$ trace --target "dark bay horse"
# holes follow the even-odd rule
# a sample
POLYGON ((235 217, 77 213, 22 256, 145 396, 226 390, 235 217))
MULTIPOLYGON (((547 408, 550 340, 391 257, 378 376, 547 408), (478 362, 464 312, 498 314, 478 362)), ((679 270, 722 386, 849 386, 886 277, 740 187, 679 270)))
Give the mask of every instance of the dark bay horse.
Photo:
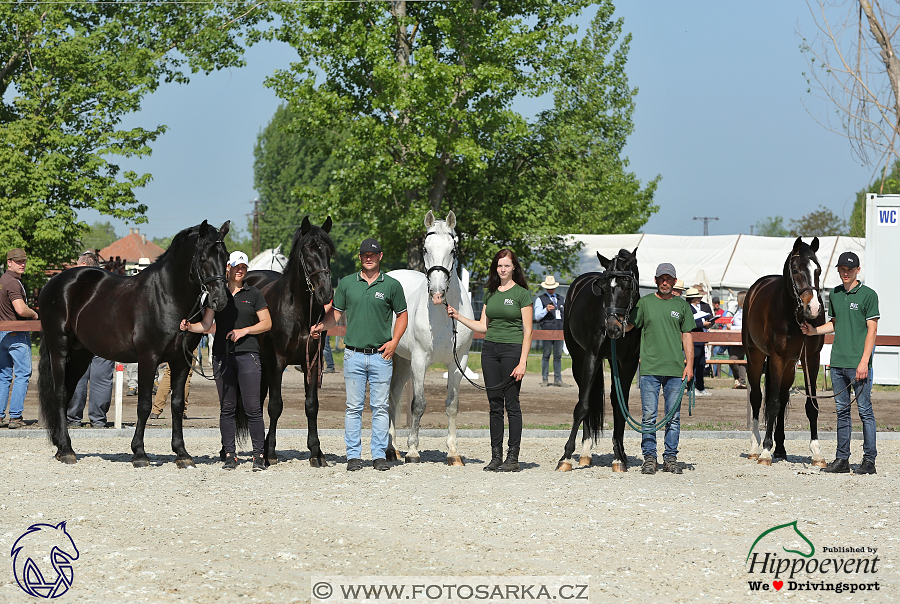
POLYGON ((789 399, 789 391, 794 382, 797 362, 801 360, 808 388, 805 411, 810 423, 812 464, 822 468, 827 464, 820 451, 817 434, 818 407, 814 400, 820 353, 825 336, 804 336, 799 325, 806 320, 813 326, 824 325, 825 315, 819 287, 821 268, 815 254, 820 244, 817 237, 808 245, 798 236, 785 262, 782 275, 763 276, 753 284, 746 295, 743 312, 742 339, 747 355, 748 393, 752 411, 752 426, 750 459, 758 459, 758 464, 771 465, 773 459, 785 459, 787 455, 784 445, 784 415, 789 399), (766 433, 760 454, 759 411, 763 396, 759 382, 765 373, 765 405, 766 433))
POLYGON ((138 364, 138 419, 132 443, 134 467, 146 467, 150 463, 143 444, 146 423, 151 411, 152 388, 158 365, 165 361, 171 365, 173 425, 172 444, 178 468, 193 467, 195 463, 185 449, 182 428, 185 383, 189 369, 189 352, 197 347, 201 335, 182 332, 177 328, 180 321, 199 309, 202 291, 208 296, 207 304, 216 311, 223 309, 227 302, 225 268, 228 256, 223 240, 229 229, 229 221, 218 230, 205 222, 177 233, 168 249, 157 261, 135 276, 124 277, 99 268, 79 267, 68 269, 52 278, 41 290, 39 298, 42 333, 38 382, 41 413, 52 443, 57 446, 56 459, 68 464, 77 462, 66 423, 66 410, 77 383, 87 369, 93 356, 138 364))
POLYGON ((299 365, 305 373, 305 411, 308 421, 308 434, 307 443, 310 453, 310 465, 314 467, 328 467, 317 434, 318 390, 321 373, 325 334, 317 340, 308 341, 310 327, 324 317, 324 306, 332 301, 334 291, 331 277, 330 262, 336 251, 335 245, 328 234, 333 224, 329 216, 321 227, 314 226, 306 216, 294 236, 289 258, 283 274, 272 271, 250 271, 244 282, 261 290, 266 299, 272 319, 272 329, 260 336, 261 359, 263 364, 261 393, 260 400, 264 402, 268 391, 269 427, 265 443, 265 453, 267 464, 277 464, 276 445, 277 422, 283 410, 282 388, 283 370, 290 365, 299 365))
MULTIPOLYGON (((603 359, 611 359, 610 341, 617 338, 617 365, 626 409, 628 404, 629 389, 639 365, 640 330, 634 329, 626 333, 625 328, 629 312, 639 298, 638 282, 639 278, 635 248, 631 253, 623 249, 611 260, 597 254, 604 271, 585 273, 576 278, 568 292, 564 313, 564 338, 573 362, 573 374, 579 389, 579 399, 574 409, 571 433, 557 467, 558 472, 572 470, 571 456, 574 452, 576 435, 580 426, 584 424, 583 448, 579 461, 581 465, 590 465, 592 441, 596 440, 602 431, 604 418, 604 396, 603 359)), ((614 458, 612 468, 616 472, 627 472, 627 459, 624 449, 625 418, 617 404, 618 398, 615 389, 611 388, 612 409, 614 416, 613 447, 614 458)))

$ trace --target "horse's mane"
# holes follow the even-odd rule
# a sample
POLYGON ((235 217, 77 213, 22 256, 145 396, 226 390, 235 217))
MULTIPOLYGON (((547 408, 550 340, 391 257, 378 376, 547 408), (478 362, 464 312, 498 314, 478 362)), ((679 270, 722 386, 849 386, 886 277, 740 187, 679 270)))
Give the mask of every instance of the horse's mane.
POLYGON ((291 245, 291 249, 287 264, 284 270, 284 275, 291 275, 293 269, 300 261, 300 257, 301 241, 306 238, 315 238, 326 244, 329 248, 332 259, 336 254, 336 247, 330 236, 319 226, 310 224, 310 228, 306 235, 302 234, 302 226, 297 228, 294 234, 291 245))
POLYGON ((163 263, 168 260, 172 256, 176 255, 177 251, 186 243, 191 236, 197 234, 199 231, 199 225, 195 225, 195 226, 184 229, 175 235, 175 236, 167 249, 159 256, 154 264, 163 263))

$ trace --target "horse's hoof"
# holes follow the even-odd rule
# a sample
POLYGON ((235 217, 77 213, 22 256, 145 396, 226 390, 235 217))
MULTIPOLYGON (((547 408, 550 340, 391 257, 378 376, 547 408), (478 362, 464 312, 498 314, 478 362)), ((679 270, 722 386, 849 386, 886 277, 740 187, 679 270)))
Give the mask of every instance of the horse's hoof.
POLYGON ((452 466, 464 466, 465 464, 461 456, 448 456, 447 461, 447 465, 452 466))
POLYGON ((759 458, 758 462, 757 460, 758 465, 772 466, 772 462, 771 458, 759 458))
POLYGON ((823 459, 813 459, 811 463, 811 465, 815 467, 822 468, 827 467, 827 462, 823 459))
POLYGON ((748 460, 757 460, 759 459, 759 455, 758 453, 748 454, 748 460))
POLYGON ((395 449, 389 449, 385 451, 385 459, 388 461, 399 461, 400 457, 399 452, 395 449))
MULTIPOLYGON (((278 464, 278 460, 277 455, 273 455, 272 457, 266 457, 265 461, 266 461, 267 466, 271 466, 276 465, 278 464)), ((311 457, 310 460, 311 465, 314 458, 311 457)))
POLYGON ((620 461, 613 461, 612 466, 612 471, 616 473, 623 473, 627 472, 627 463, 620 461))
POLYGON ((148 467, 150 466, 150 462, 148 458, 144 457, 145 458, 133 458, 132 463, 133 463, 133 467, 137 468, 148 467))
POLYGON ((310 462, 310 466, 316 468, 320 468, 329 467, 327 461, 322 457, 311 457, 309 461, 310 462))
POLYGON ((71 465, 76 463, 76 457, 74 453, 68 454, 58 454, 55 456, 57 460, 67 465, 71 465))
POLYGON ((579 459, 579 465, 582 466, 591 466, 592 464, 592 456, 590 455, 584 456, 586 455, 582 455, 579 459))
POLYGON ((421 459, 420 460, 420 456, 413 456, 407 455, 404 459, 405 464, 406 463, 420 463, 421 459))
POLYGON ((572 463, 569 461, 560 461, 557 466, 556 471, 563 472, 567 472, 572 471, 572 463))
POLYGON ((192 468, 196 468, 192 458, 188 457, 189 458, 177 458, 175 461, 177 468, 182 469, 192 468))

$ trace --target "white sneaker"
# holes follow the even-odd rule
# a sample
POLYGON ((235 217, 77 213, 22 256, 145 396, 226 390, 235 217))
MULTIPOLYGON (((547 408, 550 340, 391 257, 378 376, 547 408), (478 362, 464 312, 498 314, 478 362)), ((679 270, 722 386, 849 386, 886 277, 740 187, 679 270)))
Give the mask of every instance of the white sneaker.
POLYGON ((695 396, 698 397, 705 397, 712 396, 710 395, 712 394, 705 390, 696 390, 695 392, 695 396))

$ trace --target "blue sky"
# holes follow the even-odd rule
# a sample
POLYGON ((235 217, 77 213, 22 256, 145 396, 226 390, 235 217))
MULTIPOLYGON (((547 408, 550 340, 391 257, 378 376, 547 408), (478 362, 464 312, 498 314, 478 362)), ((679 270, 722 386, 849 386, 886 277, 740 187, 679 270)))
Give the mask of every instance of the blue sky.
MULTIPOLYGON (((620 0, 616 15, 625 18, 624 30, 633 34, 627 72, 631 85, 639 89, 634 117, 635 130, 625 151, 631 169, 644 183, 659 174, 663 177, 655 197, 660 209, 645 226, 644 232, 673 235, 702 235, 703 225, 693 217, 716 216, 709 226, 710 235, 747 233, 758 220, 774 214, 796 219, 822 205, 848 218, 856 191, 865 186, 873 172, 852 155, 848 141, 816 124, 834 108, 807 92, 805 56, 800 52, 800 32, 811 38, 816 31, 805 2, 718 3, 686 1, 620 0)), ((149 208, 141 231, 151 237, 169 236, 206 218, 217 225, 229 219, 244 229, 256 192, 253 187, 253 149, 258 133, 268 123, 280 101, 263 83, 265 77, 297 58, 291 47, 272 43, 249 49, 246 68, 195 76, 188 86, 167 85, 145 100, 143 110, 125 120, 124 127, 167 125, 170 130, 155 143, 152 157, 124 162, 124 167, 153 175, 153 182, 136 194, 149 208)), ((527 116, 546 108, 547 99, 520 99, 515 107, 527 116)), ((121 236, 128 226, 92 211, 79 214, 87 222, 111 220, 121 236)), ((581 19, 586 26, 594 11, 581 19)))

